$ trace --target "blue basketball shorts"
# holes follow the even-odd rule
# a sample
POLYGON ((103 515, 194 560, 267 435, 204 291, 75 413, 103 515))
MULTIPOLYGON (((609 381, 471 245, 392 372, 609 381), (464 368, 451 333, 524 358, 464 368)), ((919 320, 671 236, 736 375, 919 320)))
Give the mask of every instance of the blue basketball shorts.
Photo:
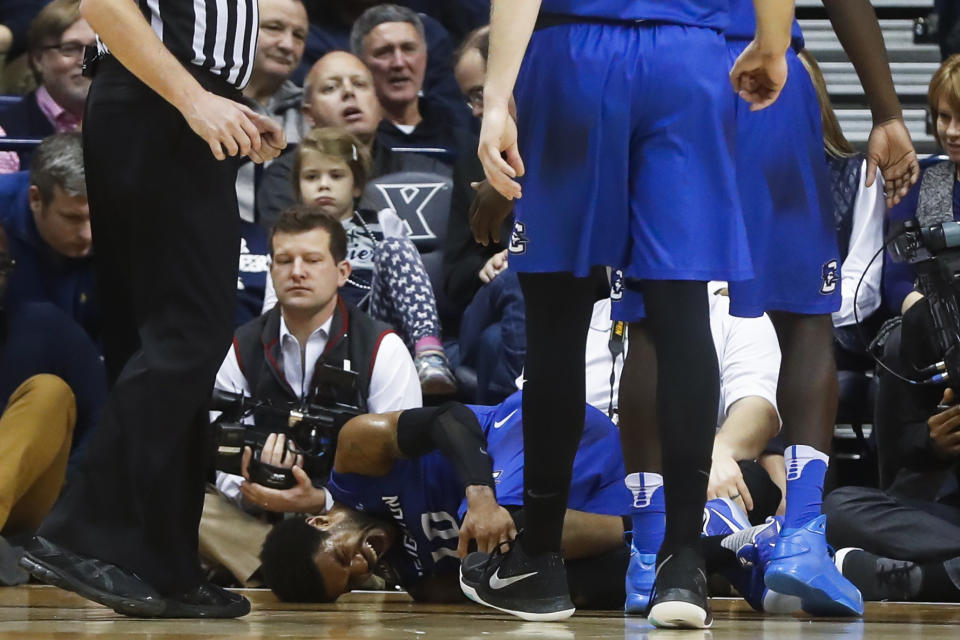
POLYGON ((735 96, 729 83, 726 43, 722 36, 710 29, 658 23, 621 24, 578 24, 554 26, 535 31, 520 71, 515 92, 518 110, 519 147, 526 166, 522 198, 515 205, 516 222, 510 245, 511 267, 521 272, 570 272, 583 277, 596 265, 623 268, 628 278, 700 280, 750 278, 752 269, 734 174, 735 96))
MULTIPOLYGON (((753 113, 742 99, 737 106, 737 177, 755 275, 751 280, 730 283, 731 313, 743 317, 756 317, 767 311, 777 310, 806 314, 827 314, 839 309, 841 301, 839 255, 830 189, 830 177, 824 149, 820 110, 815 89, 799 58, 791 49, 788 53, 788 80, 778 100, 768 108, 753 113)), ((728 59, 731 66, 748 42, 731 40, 728 45, 728 59)))

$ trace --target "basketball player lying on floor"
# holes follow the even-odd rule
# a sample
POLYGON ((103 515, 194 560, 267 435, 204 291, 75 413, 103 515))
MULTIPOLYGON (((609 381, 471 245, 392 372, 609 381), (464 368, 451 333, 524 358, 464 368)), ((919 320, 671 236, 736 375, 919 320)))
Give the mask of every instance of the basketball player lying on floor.
MULTIPOLYGON (((522 391, 494 407, 479 407, 448 403, 440 407, 360 416, 349 421, 340 432, 333 473, 326 488, 335 502, 323 515, 297 516, 280 522, 268 535, 261 554, 263 580, 282 600, 328 602, 366 582, 374 572, 388 572, 418 601, 449 602, 463 599, 458 581, 460 561, 472 541, 483 554, 494 552, 523 528, 522 491, 524 453, 522 434, 522 391)), ((582 608, 622 608, 629 549, 624 542, 624 514, 634 499, 626 487, 617 429, 603 413, 587 405, 584 433, 577 452, 562 541, 572 598, 582 608)), ((741 569, 733 551, 752 540, 745 530, 729 552, 716 538, 706 545, 714 567, 732 567, 739 575, 744 594, 751 590, 752 568, 741 569)), ((707 504, 722 509, 719 499, 707 504)))

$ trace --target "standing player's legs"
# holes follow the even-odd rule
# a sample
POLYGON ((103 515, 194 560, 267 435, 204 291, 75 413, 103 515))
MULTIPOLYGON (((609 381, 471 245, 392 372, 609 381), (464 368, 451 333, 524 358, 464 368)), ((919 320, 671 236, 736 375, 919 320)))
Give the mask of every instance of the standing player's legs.
MULTIPOLYGON (((837 572, 828 558, 820 511, 822 491, 837 404, 836 376, 833 358, 830 313, 840 307, 839 263, 818 104, 812 84, 797 56, 788 51, 789 79, 777 103, 759 112, 750 112, 746 105, 738 106, 738 178, 756 272, 755 280, 730 283, 731 314, 752 317, 769 310, 783 352, 777 398, 783 423, 787 471, 787 520, 764 579, 771 590, 801 597, 805 611, 816 614, 862 614, 862 602, 856 589, 837 572)), ((746 42, 730 42, 730 61, 746 46, 746 42)))
POLYGON ((523 401, 525 457, 524 477, 527 524, 518 544, 488 569, 476 592, 483 603, 532 620, 560 619, 573 613, 559 549, 573 462, 583 425, 585 401, 584 356, 588 327, 597 288, 593 267, 623 262, 629 242, 629 208, 630 70, 624 62, 637 56, 630 28, 589 24, 547 27, 534 33, 517 84, 519 145, 527 166, 523 198, 515 205, 516 223, 510 245, 511 269, 518 272, 525 300, 527 347, 523 401), (510 577, 519 578, 507 586, 502 582, 510 577))
MULTIPOLYGON (((626 278, 639 281, 646 309, 645 325, 657 357, 656 414, 661 445, 662 488, 653 468, 635 468, 635 464, 656 464, 656 459, 636 460, 625 452, 630 469, 642 475, 628 478, 628 486, 634 494, 635 515, 651 506, 653 522, 661 505, 656 495, 662 493, 665 511, 664 536, 657 558, 657 570, 649 616, 659 626, 707 627, 711 621, 699 542, 719 396, 717 361, 710 330, 707 279, 738 280, 752 275, 733 168, 734 125, 733 100, 722 55, 725 50, 723 38, 711 30, 662 25, 637 29, 647 41, 637 61, 631 153, 630 203, 632 248, 624 270, 626 278)), ((621 395, 634 393, 632 370, 621 383, 621 395)), ((622 442, 636 444, 634 434, 623 434, 622 442)), ((648 546, 653 549, 654 535, 640 542, 648 546)), ((644 382, 638 392, 651 395, 644 382)), ((625 426, 629 431, 639 426, 635 423, 625 426)))
POLYGON ((38 533, 51 543, 35 549, 34 560, 51 580, 127 613, 153 615, 238 615, 248 610, 249 604, 203 585, 197 555, 197 528, 202 507, 207 438, 205 412, 213 379, 231 338, 239 244, 233 161, 218 162, 176 111, 113 60, 104 61, 91 90, 85 127, 85 160, 103 312, 137 326, 140 345, 122 369, 110 395, 84 461, 38 533), (163 597, 163 606, 129 607, 94 575, 87 575, 71 553, 59 553, 58 548, 120 567, 140 578, 139 592, 153 590, 163 597), (98 233, 114 224, 128 234, 98 233))

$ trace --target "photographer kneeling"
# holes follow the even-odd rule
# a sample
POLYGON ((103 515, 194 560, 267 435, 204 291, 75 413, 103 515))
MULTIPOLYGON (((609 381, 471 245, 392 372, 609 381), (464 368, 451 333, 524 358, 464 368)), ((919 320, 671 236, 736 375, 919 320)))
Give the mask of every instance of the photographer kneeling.
MULTIPOLYGON (((270 232, 271 274, 279 302, 272 310, 240 327, 216 377, 217 390, 241 394, 270 407, 298 409, 335 402, 355 407, 358 413, 394 411, 422 406, 418 375, 403 341, 390 327, 345 304, 337 292, 351 272, 346 256, 346 235, 340 223, 313 206, 297 206, 283 212, 270 232), (330 397, 328 378, 332 374, 354 371, 352 388, 330 397)), ((254 411, 245 421, 261 432, 272 432, 264 442, 258 462, 291 469, 296 484, 290 489, 274 489, 248 480, 254 452, 246 446, 243 455, 243 477, 217 471, 217 492, 208 491, 200 528, 200 556, 227 569, 244 587, 258 585, 259 549, 277 513, 322 513, 330 501, 323 487, 327 477, 310 477, 304 469, 304 458, 285 434, 287 419, 277 420, 277 411, 254 411)))

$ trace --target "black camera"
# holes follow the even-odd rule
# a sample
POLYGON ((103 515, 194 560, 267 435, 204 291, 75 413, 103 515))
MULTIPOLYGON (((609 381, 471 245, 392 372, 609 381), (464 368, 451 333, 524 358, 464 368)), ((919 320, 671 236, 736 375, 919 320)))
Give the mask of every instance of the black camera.
POLYGON ((214 467, 218 470, 240 476, 244 447, 250 447, 253 453, 248 469, 251 481, 274 489, 289 489, 297 483, 291 470, 260 461, 260 455, 270 433, 280 433, 286 436, 286 446, 290 452, 304 456, 303 470, 313 479, 325 481, 331 472, 339 431, 346 422, 362 412, 355 401, 356 373, 321 364, 315 370, 313 391, 305 401, 300 403, 278 403, 220 390, 214 390, 210 408, 223 413, 212 425, 214 467), (242 424, 243 419, 253 416, 255 424, 242 424))
POLYGON ((930 225, 923 225, 912 219, 897 225, 888 238, 887 244, 891 246, 890 255, 895 262, 914 264, 917 275, 917 288, 925 297, 929 305, 931 325, 933 329, 932 339, 942 359, 919 372, 925 375, 931 375, 930 382, 960 381, 960 222, 951 221, 930 225))

